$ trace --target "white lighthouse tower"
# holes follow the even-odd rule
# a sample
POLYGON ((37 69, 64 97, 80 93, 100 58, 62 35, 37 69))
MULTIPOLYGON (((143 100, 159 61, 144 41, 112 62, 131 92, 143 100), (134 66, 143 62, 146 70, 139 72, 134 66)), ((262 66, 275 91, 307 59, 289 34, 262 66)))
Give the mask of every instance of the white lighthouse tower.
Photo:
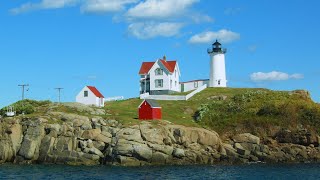
POLYGON ((216 42, 212 45, 212 49, 208 49, 208 53, 210 56, 210 74, 209 87, 227 87, 226 73, 225 66, 225 57, 226 49, 222 49, 221 46, 221 45, 216 39, 216 42))

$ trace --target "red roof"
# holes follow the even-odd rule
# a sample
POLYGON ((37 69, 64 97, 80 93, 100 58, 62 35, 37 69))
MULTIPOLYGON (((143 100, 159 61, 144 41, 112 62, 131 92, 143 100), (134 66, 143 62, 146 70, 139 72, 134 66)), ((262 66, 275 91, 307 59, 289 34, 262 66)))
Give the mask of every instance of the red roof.
POLYGON ((104 98, 104 96, 95 88, 97 87, 91 86, 87 86, 90 90, 95 96, 100 98, 104 98))
MULTIPOLYGON (((160 61, 170 73, 173 73, 176 65, 177 61, 168 61, 161 59, 160 60, 160 61)), ((154 64, 156 62, 143 62, 139 72, 139 74, 147 74, 150 70, 154 64)))
POLYGON ((147 74, 154 64, 156 62, 143 62, 139 72, 139 74, 147 74))

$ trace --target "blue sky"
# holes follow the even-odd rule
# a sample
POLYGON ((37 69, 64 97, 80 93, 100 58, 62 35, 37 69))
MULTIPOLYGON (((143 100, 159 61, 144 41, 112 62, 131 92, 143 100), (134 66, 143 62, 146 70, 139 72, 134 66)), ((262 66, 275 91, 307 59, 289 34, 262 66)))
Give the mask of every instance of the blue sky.
POLYGON ((77 93, 86 85, 94 85, 107 97, 118 96, 137 97, 139 92, 139 79, 138 72, 142 61, 152 61, 165 55, 169 59, 178 60, 182 74, 181 81, 196 79, 208 78, 209 72, 209 57, 206 50, 215 39, 219 39, 228 51, 226 57, 228 86, 233 87, 261 87, 279 90, 305 89, 310 91, 314 101, 320 101, 319 82, 320 48, 318 44, 320 37, 319 11, 320 1, 286 0, 281 1, 271 0, 219 0, 74 0, 15 0, 15 1, 0 1, 0 60, 1 64, 0 79, 2 83, 0 90, 0 108, 21 99, 21 89, 18 84, 26 83, 30 84, 29 90, 26 94, 27 98, 41 100, 48 99, 56 102, 57 96, 56 87, 63 87, 62 96, 62 101, 74 101, 77 93))

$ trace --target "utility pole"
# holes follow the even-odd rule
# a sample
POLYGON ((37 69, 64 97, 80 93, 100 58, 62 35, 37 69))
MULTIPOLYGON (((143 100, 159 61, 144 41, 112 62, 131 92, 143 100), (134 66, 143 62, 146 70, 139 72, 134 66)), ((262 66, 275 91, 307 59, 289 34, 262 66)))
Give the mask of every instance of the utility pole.
POLYGON ((60 104, 61 91, 63 88, 56 88, 54 89, 58 90, 58 101, 60 104))
POLYGON ((22 85, 17 85, 21 87, 22 87, 22 100, 24 100, 24 97, 25 87, 28 87, 30 85, 28 84, 20 84, 22 85))

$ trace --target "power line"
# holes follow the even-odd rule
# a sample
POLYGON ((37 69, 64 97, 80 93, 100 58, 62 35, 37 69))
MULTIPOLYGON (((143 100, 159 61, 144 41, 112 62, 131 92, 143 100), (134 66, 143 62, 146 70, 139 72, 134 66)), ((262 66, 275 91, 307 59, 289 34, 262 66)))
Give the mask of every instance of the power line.
POLYGON ((20 84, 22 85, 17 85, 21 87, 22 87, 22 100, 24 100, 24 97, 25 87, 28 87, 30 85, 28 84, 20 84))
POLYGON ((61 101, 60 100, 61 94, 61 90, 65 88, 56 88, 54 89, 58 90, 58 100, 59 104, 61 101))

